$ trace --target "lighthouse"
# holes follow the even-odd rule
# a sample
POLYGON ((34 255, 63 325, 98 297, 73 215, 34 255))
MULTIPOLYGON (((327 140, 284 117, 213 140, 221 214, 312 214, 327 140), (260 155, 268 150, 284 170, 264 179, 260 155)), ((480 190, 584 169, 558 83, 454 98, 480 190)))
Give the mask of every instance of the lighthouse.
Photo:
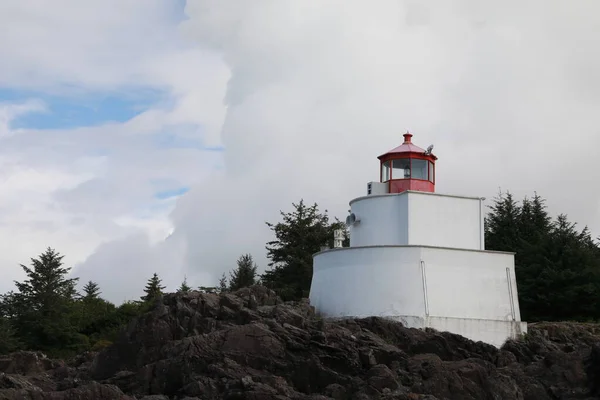
POLYGON ((402 144, 379 157, 379 180, 367 183, 367 195, 351 200, 349 214, 346 220, 350 235, 350 246, 324 250, 314 255, 310 300, 316 311, 327 317, 338 318, 379 316, 402 322, 406 327, 423 328, 428 327, 461 335, 475 341, 481 341, 500 347, 508 338, 515 338, 527 331, 527 323, 521 322, 513 253, 484 250, 484 198, 435 193, 437 157, 432 154, 433 145, 424 150, 412 143, 412 134, 406 133, 402 144))

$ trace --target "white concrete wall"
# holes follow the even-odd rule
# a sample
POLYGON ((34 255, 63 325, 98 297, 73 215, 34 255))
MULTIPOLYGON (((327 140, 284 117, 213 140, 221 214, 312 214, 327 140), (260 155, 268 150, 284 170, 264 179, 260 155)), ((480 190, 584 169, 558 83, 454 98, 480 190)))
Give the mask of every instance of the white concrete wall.
POLYGON ((405 192, 398 194, 376 195, 357 198, 350 203, 352 211, 361 222, 350 227, 350 246, 397 245, 420 245, 482 250, 484 246, 483 239, 483 219, 482 200, 475 198, 456 197, 422 192, 405 192))
POLYGON ((359 223, 354 225, 349 228, 350 234, 350 246, 393 245, 403 245, 408 244, 408 197, 404 195, 381 195, 375 196, 363 197, 351 203, 351 210, 360 219, 359 223))
POLYGON ((424 300, 420 264, 420 248, 369 247, 367 248, 347 248, 319 253, 314 257, 313 274, 310 295, 310 302, 320 312, 331 317, 352 316, 365 317, 369 316, 424 315, 424 300))
POLYGON ((481 340, 497 345, 509 337, 514 337, 521 329, 516 283, 514 276, 514 258, 513 254, 413 246, 373 246, 330 250, 316 254, 314 258, 314 270, 310 295, 310 301, 317 311, 328 317, 355 317, 378 316, 404 320, 410 326, 417 327, 421 324, 456 333, 475 340, 481 340))
POLYGON ((408 192, 408 206, 409 240, 408 244, 483 250, 483 221, 482 200, 477 198, 471 198, 448 196, 418 192, 408 192))
POLYGON ((421 256, 424 264, 429 312, 429 317, 459 318, 501 320, 513 320, 513 312, 516 320, 520 320, 520 316, 514 271, 514 258, 513 254, 473 251, 456 251, 432 248, 422 248, 421 256))

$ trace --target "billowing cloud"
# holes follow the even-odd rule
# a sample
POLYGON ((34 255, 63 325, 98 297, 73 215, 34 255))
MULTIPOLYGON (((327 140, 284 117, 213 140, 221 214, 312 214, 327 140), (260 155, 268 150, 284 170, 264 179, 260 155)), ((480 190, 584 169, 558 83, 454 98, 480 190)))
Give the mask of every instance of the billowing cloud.
POLYGON ((35 0, 1 2, 0 7, 0 25, 5 33, 0 41, 0 51, 3 55, 0 72, 0 235, 4 238, 2 243, 0 292, 10 290, 13 279, 23 279, 22 271, 17 267, 50 246, 66 255, 65 261, 70 267, 89 260, 74 271, 82 280, 97 279, 106 295, 118 300, 129 296, 123 287, 136 285, 128 276, 134 276, 143 288, 144 272, 149 277, 155 270, 163 275, 173 267, 163 259, 171 252, 150 253, 148 249, 164 239, 173 228, 168 216, 177 200, 161 194, 194 185, 221 161, 219 133, 225 111, 222 99, 229 73, 218 54, 201 49, 181 36, 177 25, 184 19, 183 2, 168 0, 132 1, 89 1, 84 4, 65 0, 49 5, 35 0), (103 267, 104 258, 91 255, 97 250, 100 254, 108 248, 117 261, 103 267), (125 254, 118 254, 122 241, 140 261, 132 266, 125 254), (122 274, 121 265, 126 265, 133 275, 122 274))
POLYGON ((506 3, 493 6, 472 1, 427 3, 410 1, 253 2, 251 7, 235 7, 233 1, 187 1, 188 20, 181 27, 201 45, 221 51, 232 72, 227 93, 228 111, 221 132, 226 151, 226 172, 181 199, 174 213, 175 233, 194 243, 194 251, 188 253, 188 266, 191 270, 231 266, 237 254, 247 250, 264 257, 264 242, 270 238, 263 221, 277 219, 278 209, 290 209, 290 203, 302 197, 344 217, 349 199, 364 194, 366 181, 378 178, 377 156, 399 144, 406 128, 415 134, 414 140, 424 146, 434 142, 439 161, 437 190, 443 192, 493 197, 499 188, 512 190, 519 197, 537 192, 548 198, 552 211, 569 213, 573 219, 599 229, 598 204, 600 189, 592 183, 598 178, 594 155, 600 141, 597 133, 600 92, 600 57, 594 49, 600 38, 597 29, 599 6, 589 0, 563 7, 562 3, 531 1, 512 6, 506 3))

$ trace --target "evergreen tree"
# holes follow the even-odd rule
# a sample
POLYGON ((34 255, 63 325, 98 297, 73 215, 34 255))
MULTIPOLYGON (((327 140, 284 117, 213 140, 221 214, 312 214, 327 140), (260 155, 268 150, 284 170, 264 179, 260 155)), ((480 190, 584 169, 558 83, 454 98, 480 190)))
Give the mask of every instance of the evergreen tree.
POLYGON ((312 277, 313 254, 321 251, 322 246, 333 246, 333 232, 337 229, 345 229, 345 225, 338 221, 331 223, 327 214, 327 210, 323 213, 319 212, 317 204, 308 207, 302 199, 298 204, 292 203, 294 211, 286 213, 280 211, 283 221, 276 224, 266 223, 276 236, 276 240, 268 242, 266 247, 271 269, 266 271, 261 277, 263 284, 273 289, 285 300, 297 300, 308 296, 312 277))
POLYGON ((190 286, 187 283, 187 277, 184 277, 184 279, 180 286, 177 290, 177 292, 182 293, 188 293, 192 290, 190 286))
POLYGON ((100 292, 98 284, 92 281, 88 281, 88 282, 83 288, 84 296, 83 294, 83 299, 85 300, 98 299, 100 295, 101 292, 100 292))
POLYGON ((537 194, 530 200, 525 198, 519 206, 509 193, 497 197, 486 220, 486 249, 515 252, 515 268, 518 287, 520 308, 523 319, 530 321, 575 319, 582 320, 600 317, 600 250, 586 227, 579 233, 575 224, 569 222, 565 215, 560 215, 553 222, 546 210, 545 200, 537 194))
POLYGON ((521 208, 510 193, 503 194, 501 191, 494 199, 494 203, 490 206, 491 212, 485 217, 485 241, 488 248, 503 251, 513 251, 517 246, 519 239, 519 225, 521 212, 521 208))
POLYGON ((140 298, 145 302, 149 302, 162 295, 164 288, 166 287, 161 285, 162 281, 155 272, 152 277, 148 281, 144 290, 145 295, 140 298))
POLYGON ((569 222, 566 215, 560 214, 553 224, 548 246, 545 253, 551 261, 550 268, 545 269, 536 280, 545 285, 537 290, 543 290, 541 297, 545 300, 546 307, 540 311, 540 317, 549 320, 559 320, 570 319, 583 320, 598 316, 598 308, 600 304, 598 297, 600 293, 598 289, 600 284, 598 250, 594 244, 587 228, 578 233, 575 223, 569 222))
POLYGON ((0 355, 8 354, 19 349, 20 344, 17 338, 16 333, 9 319, 2 316, 0 316, 0 355))
POLYGON ((14 282, 18 290, 5 300, 9 309, 8 314, 12 315, 11 320, 18 335, 28 348, 33 348, 45 351, 52 351, 58 349, 62 351, 78 351, 84 344, 84 339, 77 334, 77 329, 72 320, 76 293, 75 286, 78 278, 66 278, 71 268, 64 268, 62 262, 63 256, 49 247, 38 259, 31 259, 32 267, 21 265, 28 278, 22 282, 14 282))
POLYGON ((222 276, 219 281, 218 291, 219 293, 223 293, 227 291, 227 279, 225 275, 225 273, 223 273, 222 276))
POLYGON ((89 338, 90 344, 94 344, 100 340, 105 339, 107 332, 119 324, 115 322, 117 310, 115 305, 93 294, 89 296, 83 296, 81 300, 76 302, 74 314, 76 318, 79 333, 89 338))
POLYGON ((551 218, 548 214, 545 203, 545 200, 540 197, 536 192, 531 203, 532 211, 532 223, 535 228, 535 232, 540 236, 546 236, 549 234, 551 226, 551 218))
POLYGON ((230 273, 229 290, 234 291, 244 287, 252 286, 256 283, 257 267, 253 260, 252 256, 250 254, 246 254, 239 257, 237 261, 237 269, 230 273))

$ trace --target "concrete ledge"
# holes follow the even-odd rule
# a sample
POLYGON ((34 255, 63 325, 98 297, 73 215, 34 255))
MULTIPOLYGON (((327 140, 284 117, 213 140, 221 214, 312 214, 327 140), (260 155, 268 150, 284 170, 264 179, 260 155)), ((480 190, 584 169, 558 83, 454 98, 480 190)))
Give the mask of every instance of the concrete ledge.
POLYGON ((319 255, 326 253, 340 251, 346 251, 360 249, 366 249, 389 248, 408 248, 406 249, 414 248, 437 249, 455 251, 484 253, 495 254, 515 255, 516 253, 512 252, 489 250, 468 249, 462 248, 441 247, 437 246, 419 245, 373 245, 369 246, 361 246, 347 247, 333 248, 321 251, 313 254, 313 258, 319 255))
POLYGON ((375 194, 362 196, 352 199, 349 203, 350 206, 355 202, 363 200, 369 198, 383 197, 390 196, 402 196, 411 193, 415 193, 420 195, 435 196, 445 197, 466 199, 475 200, 485 200, 485 197, 468 196, 460 195, 456 195, 437 193, 409 190, 407 190, 400 193, 395 193, 375 194))

